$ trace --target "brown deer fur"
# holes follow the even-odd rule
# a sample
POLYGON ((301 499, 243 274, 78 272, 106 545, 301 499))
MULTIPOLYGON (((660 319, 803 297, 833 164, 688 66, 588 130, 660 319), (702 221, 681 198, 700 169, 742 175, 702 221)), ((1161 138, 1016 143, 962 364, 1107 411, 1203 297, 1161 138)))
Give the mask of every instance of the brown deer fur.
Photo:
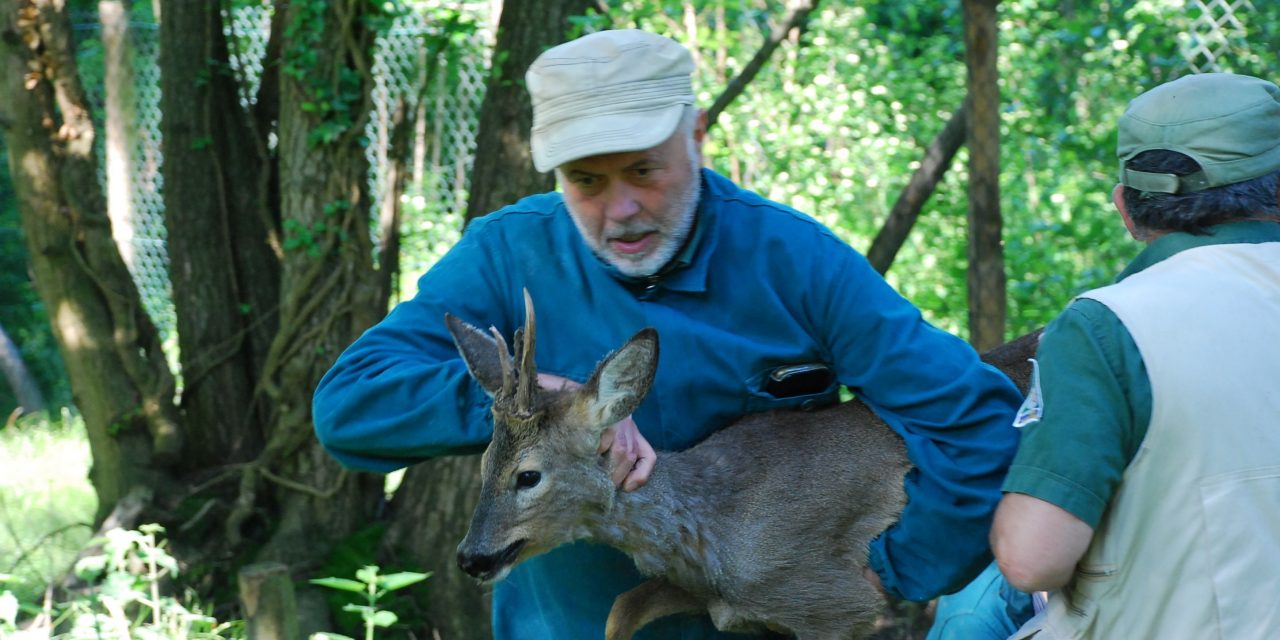
MULTIPOLYGON (((861 402, 853 401, 815 412, 775 412, 748 416, 686 451, 661 453, 647 485, 631 493, 617 490, 596 447, 602 430, 631 414, 649 390, 657 364, 657 332, 646 328, 600 363, 590 380, 579 390, 538 389, 533 354, 532 306, 526 295, 526 331, 517 336, 514 364, 504 341, 450 316, 446 322, 472 374, 494 398, 495 434, 483 458, 481 499, 457 554, 461 567, 485 581, 499 580, 518 562, 573 540, 587 539, 612 545, 630 555, 641 572, 654 578, 617 598, 607 623, 606 639, 623 640, 652 620, 678 612, 707 611, 718 628, 727 631, 784 631, 804 640, 843 640, 865 636, 885 605, 884 596, 864 578, 868 542, 896 520, 906 501, 901 480, 909 465, 901 439, 861 402)), ((987 355, 1025 390, 1037 336, 1030 334, 987 355)))

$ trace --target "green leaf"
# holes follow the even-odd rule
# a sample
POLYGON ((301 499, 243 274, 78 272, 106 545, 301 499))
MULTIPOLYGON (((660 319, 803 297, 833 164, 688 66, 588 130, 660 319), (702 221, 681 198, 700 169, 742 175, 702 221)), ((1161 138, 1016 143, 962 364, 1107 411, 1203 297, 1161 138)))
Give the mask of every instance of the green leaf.
POLYGON ((74 572, 78 577, 88 580, 94 578, 105 570, 108 560, 107 556, 102 555, 84 557, 75 563, 74 572))
POLYGON ((366 584, 366 585, 376 583, 378 575, 379 567, 375 565, 369 565, 359 569, 356 573, 356 578, 366 584))
POLYGON ((374 613, 370 621, 377 627, 385 628, 394 624, 398 621, 398 617, 394 612, 383 610, 374 613))
POLYGON ((394 591, 422 581, 430 577, 431 573, 400 572, 396 573, 379 576, 377 580, 378 586, 388 591, 394 591))
POLYGON ((316 585, 338 590, 347 591, 357 593, 364 593, 366 590, 366 585, 349 579, 330 577, 309 580, 309 582, 316 585))

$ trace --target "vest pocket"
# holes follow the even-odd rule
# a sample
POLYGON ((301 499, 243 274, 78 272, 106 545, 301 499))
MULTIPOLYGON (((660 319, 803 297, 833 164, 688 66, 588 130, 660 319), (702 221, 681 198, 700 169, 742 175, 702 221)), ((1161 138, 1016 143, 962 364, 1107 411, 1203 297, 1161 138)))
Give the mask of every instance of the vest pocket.
POLYGON ((1207 537, 1214 597, 1220 627, 1220 638, 1255 638, 1270 637, 1280 625, 1280 612, 1275 604, 1280 588, 1280 497, 1280 465, 1224 474, 1203 479, 1199 485, 1207 537))

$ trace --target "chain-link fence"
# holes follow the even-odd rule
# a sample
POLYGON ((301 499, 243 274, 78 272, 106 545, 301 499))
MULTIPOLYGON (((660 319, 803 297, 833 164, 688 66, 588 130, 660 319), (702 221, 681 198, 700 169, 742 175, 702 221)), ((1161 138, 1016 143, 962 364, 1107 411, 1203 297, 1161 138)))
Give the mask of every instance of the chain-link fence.
MULTIPOLYGON (((399 18, 375 44, 373 110, 367 128, 370 190, 375 212, 385 192, 392 119, 400 100, 416 112, 404 204, 416 215, 406 216, 404 246, 412 249, 401 264, 407 279, 418 274, 456 239, 465 210, 470 169, 493 36, 489 28, 480 28, 463 38, 452 38, 446 48, 429 46, 441 40, 440 26, 423 13, 411 12, 399 18)), ((124 151, 108 160, 107 145, 99 145, 103 182, 107 186, 115 236, 149 312, 173 356, 176 317, 172 306, 164 216, 160 116, 159 45, 157 24, 137 21, 128 24, 128 90, 124 94, 128 129, 124 140, 108 141, 124 151)), ((235 10, 227 24, 233 70, 240 76, 243 104, 250 105, 257 91, 272 16, 268 7, 250 6, 235 10)), ((93 14, 83 14, 74 21, 84 46, 81 55, 90 101, 105 113, 105 83, 91 80, 105 76, 102 48, 96 44, 99 26, 93 14)), ((488 2, 463 4, 472 21, 487 25, 488 2)))
POLYGON ((1247 50, 1247 39, 1246 16, 1256 10, 1251 0, 1187 0, 1186 4, 1191 26, 1182 38, 1182 54, 1191 69, 1197 73, 1218 72, 1224 70, 1222 61, 1239 55, 1241 51, 1247 50))

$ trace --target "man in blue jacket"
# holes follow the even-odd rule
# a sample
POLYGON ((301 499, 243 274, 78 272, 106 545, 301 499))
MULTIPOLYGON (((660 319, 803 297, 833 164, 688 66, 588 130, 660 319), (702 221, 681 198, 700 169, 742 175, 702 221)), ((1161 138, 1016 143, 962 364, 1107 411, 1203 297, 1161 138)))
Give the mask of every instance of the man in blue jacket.
MULTIPOLYGON (((644 482, 659 450, 685 449, 747 413, 836 402, 840 384, 852 389, 903 437, 915 467, 904 480, 909 502, 900 520, 872 543, 867 577, 893 596, 921 601, 960 589, 991 561, 985 538, 1004 474, 1018 439, 1010 423, 1021 397, 1005 376, 983 364, 964 342, 925 323, 917 309, 890 288, 863 257, 811 218, 756 195, 701 167, 706 117, 694 107, 689 51, 668 38, 630 29, 592 34, 549 50, 536 60, 525 77, 535 110, 531 145, 536 168, 556 173, 562 192, 532 196, 471 223, 460 242, 420 280, 418 295, 400 305, 346 350, 318 387, 313 406, 318 437, 348 467, 386 472, 435 456, 477 452, 491 437, 489 398, 468 374, 442 321, 446 312, 510 336, 523 321, 522 289, 528 289, 537 306, 540 379, 547 385, 585 381, 599 359, 643 327, 656 327, 663 345, 654 388, 634 415, 607 432, 600 449, 611 452, 620 488, 630 491, 644 482), (786 371, 811 372, 787 379, 786 371)), ((579 542, 524 562, 494 588, 494 636, 499 639, 600 638, 612 600, 642 580, 628 557, 610 548, 579 542)), ((706 617, 676 616, 646 627, 641 638, 720 638, 706 617)))

